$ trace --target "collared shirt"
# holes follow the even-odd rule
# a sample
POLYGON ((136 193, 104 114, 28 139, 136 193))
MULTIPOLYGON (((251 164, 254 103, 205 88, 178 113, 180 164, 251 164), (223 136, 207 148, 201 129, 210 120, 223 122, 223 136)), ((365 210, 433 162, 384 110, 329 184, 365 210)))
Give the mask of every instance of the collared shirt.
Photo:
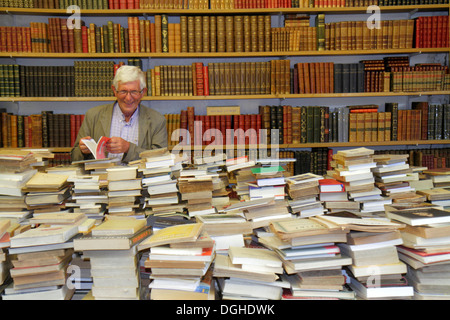
MULTIPOLYGON (((139 106, 133 114, 128 122, 125 121, 125 117, 120 108, 117 102, 114 105, 110 133, 110 137, 120 137, 125 140, 129 142, 138 145, 139 119, 139 106)), ((117 154, 109 153, 108 157, 113 158, 117 158, 122 159, 124 154, 123 153, 117 154)))

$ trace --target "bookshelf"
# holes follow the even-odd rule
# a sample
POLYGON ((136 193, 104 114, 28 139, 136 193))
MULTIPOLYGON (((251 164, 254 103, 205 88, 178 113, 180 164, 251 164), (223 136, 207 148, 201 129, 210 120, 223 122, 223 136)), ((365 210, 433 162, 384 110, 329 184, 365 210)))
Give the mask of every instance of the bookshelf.
MULTIPOLYGON (((106 10, 102 9, 80 9, 81 15, 104 16, 109 16, 113 15, 120 16, 141 16, 159 14, 178 15, 185 14, 194 15, 211 14, 215 15, 224 14, 252 14, 256 13, 273 14, 287 14, 308 13, 312 14, 317 13, 333 13, 337 14, 348 13, 357 14, 362 13, 366 13, 366 6, 361 6, 357 7, 314 8, 271 8, 237 9, 219 9, 215 10, 211 9, 110 9, 106 10)), ((448 4, 428 4, 426 5, 408 5, 378 6, 382 12, 412 12, 421 11, 426 12, 448 10, 448 4)), ((9 7, 0 7, 0 14, 27 15, 70 15, 71 13, 64 9, 19 8, 9 7)))
MULTIPOLYGON (((125 61, 130 58, 140 58, 143 62, 143 70, 149 70, 158 65, 170 65, 181 64, 178 59, 189 64, 193 61, 202 61, 206 65, 213 62, 258 61, 267 61, 273 59, 290 59, 291 68, 296 63, 314 61, 337 61, 341 63, 371 59, 381 59, 386 56, 394 56, 405 55, 419 63, 438 62, 448 66, 449 47, 435 48, 369 49, 364 50, 284 51, 238 52, 160 52, 76 53, 0 52, 0 64, 31 65, 36 62, 45 65, 67 65, 78 59, 125 61)), ((382 107, 385 102, 398 102, 401 108, 409 108, 412 101, 427 101, 431 103, 449 103, 450 90, 437 91, 393 92, 360 92, 338 93, 226 95, 186 96, 147 96, 143 98, 152 107, 164 113, 174 113, 185 108, 189 105, 194 105, 199 114, 204 114, 208 105, 241 105, 241 113, 257 113, 258 105, 265 104, 284 105, 319 105, 324 104, 331 107, 374 102, 382 107)), ((312 22, 318 13, 324 13, 329 22, 368 18, 367 7, 356 7, 314 8, 273 8, 239 9, 113 9, 106 10, 92 9, 81 9, 80 14, 86 24, 99 22, 99 26, 107 19, 126 25, 126 17, 142 17, 150 21, 156 15, 166 14, 175 21, 181 16, 208 15, 212 16, 227 15, 233 16, 246 15, 271 15, 272 28, 282 26, 283 15, 294 14, 310 14, 312 22)), ((72 112, 83 114, 92 106, 112 101, 111 97, 17 97, 0 97, 0 107, 5 107, 9 111, 20 114, 28 114, 40 109, 45 110, 51 109, 58 113, 72 112)), ((48 17, 69 17, 72 13, 62 9, 49 9, 0 7, 0 14, 5 16, 5 26, 26 26, 33 20, 45 22, 48 17)), ((426 15, 449 15, 449 4, 433 4, 431 5, 413 5, 379 6, 383 21, 398 18, 411 19, 426 15)), ((446 145, 450 142, 443 140, 415 140, 413 141, 393 141, 369 142, 373 146, 410 147, 428 145, 446 145)), ((280 148, 290 149, 313 148, 319 147, 342 148, 367 145, 367 143, 345 142, 331 142, 327 143, 281 144, 280 148)), ((56 152, 68 152, 71 148, 50 148, 56 152)))

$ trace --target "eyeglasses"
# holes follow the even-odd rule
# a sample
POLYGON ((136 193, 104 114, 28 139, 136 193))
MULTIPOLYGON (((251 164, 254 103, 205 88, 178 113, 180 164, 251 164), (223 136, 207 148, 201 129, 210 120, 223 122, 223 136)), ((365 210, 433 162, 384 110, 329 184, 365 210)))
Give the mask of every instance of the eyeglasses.
POLYGON ((119 90, 121 91, 117 91, 118 95, 124 97, 128 94, 130 94, 133 98, 137 98, 142 94, 143 90, 139 91, 135 90, 129 91, 123 90, 119 90))

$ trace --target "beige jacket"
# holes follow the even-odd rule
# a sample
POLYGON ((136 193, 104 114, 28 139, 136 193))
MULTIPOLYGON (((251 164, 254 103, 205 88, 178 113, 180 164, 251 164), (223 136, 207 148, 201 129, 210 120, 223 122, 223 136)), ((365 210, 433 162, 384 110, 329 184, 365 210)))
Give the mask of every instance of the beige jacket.
MULTIPOLYGON (((139 154, 146 150, 167 147, 168 143, 165 117, 157 111, 141 104, 139 118, 139 134, 138 145, 131 143, 128 151, 124 156, 122 161, 127 162, 139 159, 139 154)), ((71 157, 72 161, 86 160, 94 158, 92 154, 87 155, 82 153, 79 147, 79 142, 81 138, 89 136, 97 142, 101 136, 109 137, 111 125, 114 103, 97 106, 88 110, 78 133, 76 141, 71 151, 71 157)))

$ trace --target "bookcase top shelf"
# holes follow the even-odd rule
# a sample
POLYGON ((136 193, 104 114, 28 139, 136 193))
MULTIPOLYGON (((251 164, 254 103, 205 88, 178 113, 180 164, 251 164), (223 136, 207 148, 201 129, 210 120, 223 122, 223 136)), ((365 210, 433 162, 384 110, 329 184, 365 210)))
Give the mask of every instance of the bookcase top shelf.
MULTIPOLYGON (((377 97, 400 96, 417 96, 440 95, 450 95, 450 91, 424 91, 422 92, 367 92, 345 93, 301 94, 288 94, 282 95, 278 94, 270 95, 219 95, 197 96, 146 96, 141 100, 150 101, 160 101, 191 100, 229 100, 252 99, 287 99, 310 98, 335 98, 358 97, 377 97)), ((42 101, 49 102, 63 102, 86 101, 113 101, 115 97, 0 97, 0 102, 38 102, 42 101)))
MULTIPOLYGON (((336 14, 357 13, 366 13, 367 7, 363 6, 361 7, 345 7, 323 8, 265 8, 243 9, 223 9, 219 10, 205 9, 110 9, 106 10, 102 9, 82 9, 80 14, 94 16, 139 16, 165 14, 170 15, 191 15, 212 14, 216 15, 229 14, 283 14, 306 13, 316 14, 319 13, 336 14)), ((55 9, 25 8, 0 7, 0 14, 33 15, 70 15, 73 14, 65 9, 55 9)), ((449 10, 448 4, 434 4, 432 5, 410 5, 388 6, 379 6, 380 10, 385 13, 392 12, 425 11, 434 11, 449 10)))
POLYGON ((365 55, 406 54, 437 53, 450 53, 450 48, 404 48, 402 49, 354 50, 336 50, 314 51, 285 51, 263 52, 205 52, 151 53, 145 53, 141 52, 133 53, 48 53, 26 52, 0 52, 0 58, 56 58, 60 59, 65 58, 71 59, 75 58, 80 59, 113 58, 119 59, 123 58, 211 58, 223 57, 224 58, 240 58, 263 57, 309 56, 365 55))
MULTIPOLYGON (((314 148, 323 147, 360 147, 367 146, 368 142, 329 142, 327 143, 315 143, 293 144, 282 144, 278 145, 279 149, 314 148)), ((412 141, 390 141, 370 142, 370 146, 400 146, 437 145, 445 145, 450 144, 450 140, 414 140, 412 141)), ((70 147, 52 147, 48 148, 6 148, 9 149, 13 149, 17 150, 24 149, 43 149, 48 150, 51 152, 70 152, 72 148, 70 147)), ((179 146, 176 148, 180 150, 184 147, 187 150, 204 150, 205 148, 212 149, 218 148, 218 146, 211 145, 207 146, 195 146, 191 147, 187 146, 179 146)), ((259 145, 233 145, 231 146, 223 146, 224 150, 228 147, 230 149, 257 149, 259 145)), ((266 145, 267 149, 271 148, 271 145, 266 145)), ((171 145, 170 150, 175 148, 171 145)))

